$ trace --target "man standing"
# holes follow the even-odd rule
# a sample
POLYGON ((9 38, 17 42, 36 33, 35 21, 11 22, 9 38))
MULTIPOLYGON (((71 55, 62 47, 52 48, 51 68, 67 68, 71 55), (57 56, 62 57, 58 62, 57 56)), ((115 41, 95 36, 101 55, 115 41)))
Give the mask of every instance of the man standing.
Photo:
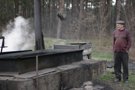
POLYGON ((128 58, 129 60, 128 52, 131 46, 131 38, 128 30, 126 29, 125 28, 125 22, 121 20, 120 20, 116 22, 116 29, 113 33, 113 42, 114 58, 114 64, 115 78, 116 76, 115 82, 120 82, 121 80, 121 72, 122 74, 121 69, 121 65, 123 68, 123 81, 126 82, 128 81, 128 58))

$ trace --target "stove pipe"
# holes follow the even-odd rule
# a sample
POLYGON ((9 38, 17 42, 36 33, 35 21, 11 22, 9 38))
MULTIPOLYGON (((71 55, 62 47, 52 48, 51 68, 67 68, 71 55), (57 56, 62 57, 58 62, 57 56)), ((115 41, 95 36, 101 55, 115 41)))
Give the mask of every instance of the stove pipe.
POLYGON ((41 0, 34 0, 34 19, 35 33, 35 50, 43 50, 45 48, 44 43, 42 29, 41 16, 41 0))

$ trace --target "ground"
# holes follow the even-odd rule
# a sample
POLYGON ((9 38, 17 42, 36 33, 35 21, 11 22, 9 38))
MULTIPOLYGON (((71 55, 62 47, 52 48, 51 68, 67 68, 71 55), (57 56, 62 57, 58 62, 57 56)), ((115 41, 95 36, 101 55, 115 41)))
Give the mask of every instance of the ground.
MULTIPOLYGON (((135 80, 135 62, 134 62, 130 60, 129 63, 129 79, 128 83, 123 83, 122 81, 119 83, 115 83, 114 80, 114 74, 112 73, 113 71, 113 67, 111 68, 107 68, 107 71, 97 79, 101 80, 100 81, 111 86, 111 88, 112 86, 114 90, 135 90, 135 84, 134 86, 135 80)), ((110 67, 110 62, 109 65, 110 67)))

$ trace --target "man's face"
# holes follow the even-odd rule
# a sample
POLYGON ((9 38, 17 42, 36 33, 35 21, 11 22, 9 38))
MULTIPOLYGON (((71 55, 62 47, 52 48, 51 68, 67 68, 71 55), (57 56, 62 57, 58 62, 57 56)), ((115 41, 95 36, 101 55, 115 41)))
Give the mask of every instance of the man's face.
POLYGON ((124 30, 124 25, 120 24, 116 24, 116 29, 119 30, 124 30))

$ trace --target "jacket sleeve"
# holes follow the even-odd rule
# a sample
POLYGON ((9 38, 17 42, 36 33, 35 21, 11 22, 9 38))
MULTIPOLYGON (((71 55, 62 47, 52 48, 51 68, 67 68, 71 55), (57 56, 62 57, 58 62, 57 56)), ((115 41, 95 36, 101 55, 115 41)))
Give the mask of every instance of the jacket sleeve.
POLYGON ((132 40, 131 39, 131 35, 128 31, 127 34, 127 45, 126 49, 129 50, 130 49, 132 40))
POLYGON ((113 39, 113 43, 112 41, 113 47, 113 51, 114 51, 115 39, 116 41, 115 36, 115 32, 112 33, 113 39))

